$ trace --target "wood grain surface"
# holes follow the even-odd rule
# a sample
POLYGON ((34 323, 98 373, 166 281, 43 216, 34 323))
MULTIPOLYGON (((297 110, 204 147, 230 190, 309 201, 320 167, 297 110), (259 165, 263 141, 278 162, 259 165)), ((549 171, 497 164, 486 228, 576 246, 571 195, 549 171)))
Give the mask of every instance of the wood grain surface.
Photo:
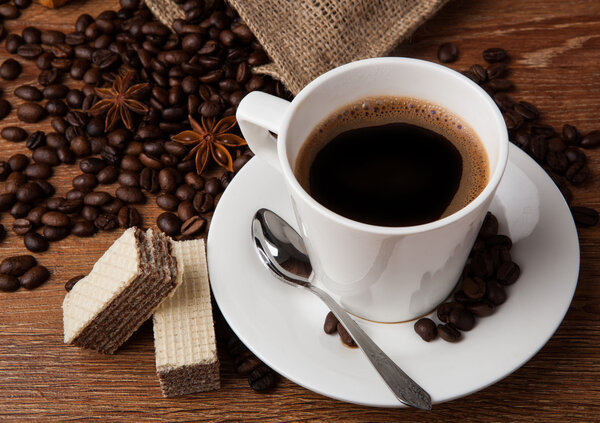
MULTIPOLYGON (((219 391, 170 399, 162 398, 155 371, 151 323, 147 323, 113 356, 106 356, 63 345, 61 304, 65 293, 64 282, 73 276, 87 272, 120 232, 103 233, 87 241, 72 237, 52 245, 50 251, 38 255, 40 262, 50 268, 53 275, 51 281, 34 291, 0 292, 0 421, 67 421, 79 419, 102 421, 191 421, 412 421, 435 422, 462 421, 600 421, 600 227, 579 230, 581 249, 581 271, 575 297, 564 321, 548 344, 524 366, 503 380, 477 393, 435 407, 431 413, 405 409, 378 409, 342 403, 311 392, 284 379, 272 394, 253 393, 245 379, 235 375, 231 361, 220 347, 222 387, 219 391)), ((450 67, 463 71, 474 63, 480 63, 483 48, 499 46, 506 48, 512 56, 511 79, 516 83, 515 98, 535 103, 542 110, 544 122, 559 128, 566 122, 575 125, 583 132, 600 129, 600 0, 561 1, 533 0, 457 0, 450 3, 397 50, 397 54, 436 61, 436 52, 440 42, 453 41, 460 47, 460 59, 450 67)), ((118 9, 117 0, 76 0, 55 12, 33 4, 18 21, 8 21, 6 27, 16 32, 29 25, 72 31, 76 17, 86 12, 94 16, 107 8, 118 9)), ((574 203, 600 209, 600 150, 589 153, 593 177, 582 187, 574 190, 574 203)), ((18 84, 34 83, 37 72, 32 63, 27 63, 19 82, 0 81, 0 86, 13 105, 20 103, 11 93, 18 84)), ((77 166, 60 166, 52 180, 63 194, 69 189, 71 177, 79 173, 77 166)), ((22 239, 11 233, 0 246, 0 257, 26 253, 22 239)), ((27 152, 23 143, 16 145, 1 140, 0 159, 5 160, 14 152, 27 152)), ((151 199, 142 209, 146 224, 152 224, 159 210, 151 199)), ((23 125, 29 130, 51 128, 47 120, 38 125, 23 125)), ((0 126, 18 124, 14 111, 0 126)), ((0 62, 9 57, 2 42, 0 49, 0 62)), ((13 218, 3 215, 0 222, 10 227, 13 218)))

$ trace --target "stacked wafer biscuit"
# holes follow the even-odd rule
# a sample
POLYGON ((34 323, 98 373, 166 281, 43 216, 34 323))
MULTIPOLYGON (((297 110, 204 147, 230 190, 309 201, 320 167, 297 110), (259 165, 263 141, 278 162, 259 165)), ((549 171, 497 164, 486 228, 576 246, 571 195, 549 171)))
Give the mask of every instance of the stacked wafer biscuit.
POLYGON ((89 275, 80 280, 65 297, 63 304, 64 342, 106 353, 112 353, 127 340, 136 329, 154 313, 154 326, 157 371, 164 396, 170 397, 220 388, 219 365, 217 356, 204 245, 202 240, 175 242, 161 232, 150 229, 144 232, 135 227, 124 232, 96 263, 89 275))
POLYGON ((216 389, 220 388, 219 367, 216 347, 204 244, 203 240, 193 240, 173 243, 172 253, 183 267, 178 276, 182 278, 181 285, 174 294, 162 303, 153 315, 157 373, 164 396, 169 397, 216 389))

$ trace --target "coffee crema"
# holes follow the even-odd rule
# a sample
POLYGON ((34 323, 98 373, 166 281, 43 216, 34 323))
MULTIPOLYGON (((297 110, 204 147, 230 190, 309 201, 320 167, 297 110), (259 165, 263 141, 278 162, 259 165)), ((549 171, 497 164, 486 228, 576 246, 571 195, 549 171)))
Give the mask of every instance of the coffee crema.
POLYGON ((369 97, 350 104, 333 113, 313 129, 300 149, 295 165, 294 173, 301 186, 317 201, 334 212, 356 221, 379 226, 400 227, 423 224, 449 216, 467 205, 477 197, 489 182, 489 167, 487 154, 481 142, 473 130, 460 119, 440 106, 422 100, 405 97, 369 97))

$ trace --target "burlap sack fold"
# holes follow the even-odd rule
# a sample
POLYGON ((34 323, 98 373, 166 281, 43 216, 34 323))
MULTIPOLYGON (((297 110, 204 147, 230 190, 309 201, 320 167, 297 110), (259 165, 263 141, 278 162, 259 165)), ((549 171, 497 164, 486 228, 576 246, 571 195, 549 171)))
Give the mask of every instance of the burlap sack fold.
MULTIPOLYGON (((273 62, 255 69, 256 72, 270 75, 282 81, 289 90, 296 94, 308 83, 319 75, 333 68, 355 60, 385 55, 443 6, 449 0, 228 0, 256 36, 273 62)), ((156 13, 152 4, 170 2, 172 0, 145 0, 149 7, 163 23, 169 24, 164 17, 156 13)), ((180 7, 172 3, 166 10, 180 7)))

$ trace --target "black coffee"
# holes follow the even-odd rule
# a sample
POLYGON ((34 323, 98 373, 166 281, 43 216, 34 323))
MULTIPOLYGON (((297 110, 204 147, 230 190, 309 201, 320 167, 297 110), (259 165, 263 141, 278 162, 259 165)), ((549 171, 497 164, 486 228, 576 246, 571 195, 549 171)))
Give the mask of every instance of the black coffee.
POLYGON ((314 130, 302 147, 296 162, 295 174, 302 186, 317 201, 332 211, 356 221, 381 226, 412 226, 434 221, 457 211, 473 200, 484 189, 488 179, 488 165, 485 150, 472 130, 442 108, 414 99, 385 97, 374 99, 369 98, 348 106, 328 118, 314 130))

